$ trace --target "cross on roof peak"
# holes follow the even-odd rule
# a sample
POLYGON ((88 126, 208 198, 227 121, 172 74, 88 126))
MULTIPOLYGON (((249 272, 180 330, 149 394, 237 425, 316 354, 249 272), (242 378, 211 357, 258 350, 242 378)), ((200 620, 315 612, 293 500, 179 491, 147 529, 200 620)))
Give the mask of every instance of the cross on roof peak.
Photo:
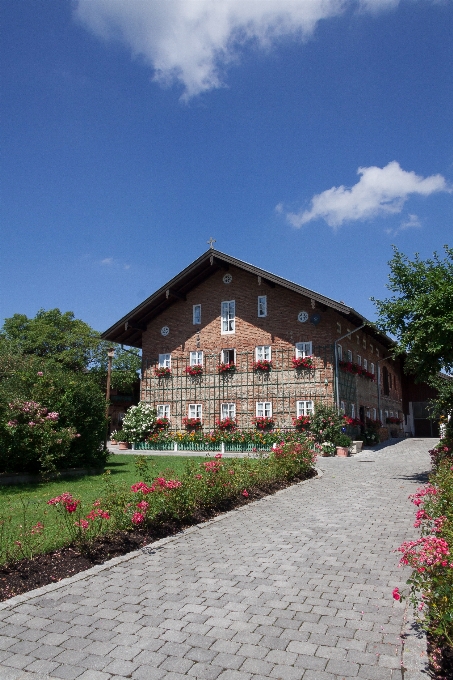
POLYGON ((211 237, 210 238, 207 242, 210 246, 210 249, 214 249, 214 243, 217 241, 211 237))

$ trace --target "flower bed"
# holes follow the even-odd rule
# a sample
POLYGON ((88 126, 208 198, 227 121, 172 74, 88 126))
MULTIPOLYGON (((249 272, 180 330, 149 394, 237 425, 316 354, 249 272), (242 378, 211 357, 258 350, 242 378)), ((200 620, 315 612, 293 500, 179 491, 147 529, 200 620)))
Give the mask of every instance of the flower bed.
POLYGON ((400 565, 411 567, 413 571, 407 582, 409 588, 408 592, 400 593, 398 588, 393 589, 393 597, 397 600, 406 597, 410 600, 416 613, 416 618, 428 634, 431 664, 435 677, 442 678, 451 677, 450 673, 453 666, 453 466, 453 441, 443 440, 430 452, 433 464, 433 471, 427 484, 410 496, 411 501, 417 507, 414 526, 420 528, 421 537, 414 541, 406 541, 396 550, 401 553, 400 565))
MULTIPOLYGON (((204 519, 297 481, 313 476, 314 453, 308 443, 281 442, 270 455, 259 459, 223 459, 220 453, 212 459, 198 463, 191 461, 179 477, 155 476, 152 462, 146 457, 138 458, 136 462, 139 480, 128 487, 115 483, 108 474, 105 479, 105 492, 101 499, 87 505, 68 491, 48 500, 48 507, 61 527, 61 532, 68 536, 72 552, 92 559, 98 563, 102 560, 135 548, 129 537, 137 536, 138 530, 142 539, 138 544, 142 545, 161 536, 164 527, 170 527, 170 534, 190 524, 204 519), (118 541, 125 547, 121 552, 115 551, 118 541), (98 550, 101 541, 104 547, 98 550)), ((46 517, 41 520, 30 527, 26 520, 22 529, 21 550, 17 547, 18 537, 2 532, 0 544, 3 560, 10 562, 24 557, 27 569, 41 546, 46 530, 46 517)), ((1 580, 5 598, 28 589, 26 583, 22 589, 12 590, 6 586, 9 575, 17 585, 19 567, 3 567, 1 580)), ((36 580, 35 576, 28 581, 31 588, 42 584, 43 580, 36 580)), ((64 550, 59 550, 54 556, 61 562, 64 550)), ((48 583, 56 578, 48 575, 48 583)), ((45 564, 39 558, 37 564, 45 564)))

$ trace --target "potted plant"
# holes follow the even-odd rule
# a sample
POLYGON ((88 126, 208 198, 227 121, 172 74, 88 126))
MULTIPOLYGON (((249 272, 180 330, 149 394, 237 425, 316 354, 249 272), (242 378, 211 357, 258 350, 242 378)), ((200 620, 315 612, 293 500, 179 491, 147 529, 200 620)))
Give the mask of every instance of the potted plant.
POLYGON ((171 369, 168 367, 161 366, 157 366, 154 368, 154 372, 157 378, 166 378, 171 376, 171 369))
POLYGON ((216 421, 216 426, 219 430, 232 432, 236 430, 237 428, 237 420, 232 418, 227 417, 227 418, 220 419, 216 421))
POLYGON ((202 423, 200 419, 198 418, 191 418, 185 417, 181 420, 186 429, 192 431, 196 431, 201 429, 202 427, 202 423))
POLYGON ((193 377, 200 376, 202 375, 203 371, 203 366, 200 364, 196 364, 198 365, 193 365, 187 366, 185 370, 186 374, 193 377))
POLYGON ((113 430, 110 435, 110 441, 111 445, 116 445, 118 441, 118 432, 115 430, 113 430))
POLYGON ((312 357, 308 356, 309 357, 302 357, 294 358, 292 359, 292 363, 293 367, 297 370, 309 370, 313 368, 313 361, 312 357))
POLYGON ((127 434, 122 431, 118 431, 117 434, 118 440, 117 438, 118 446, 119 450, 127 450, 130 446, 127 440, 127 434))
POLYGON ((342 433, 337 436, 335 441, 336 451, 336 455, 339 457, 349 457, 349 448, 351 444, 351 439, 347 435, 342 433))
POLYGON ((272 367, 272 361, 268 360, 258 360, 253 363, 253 370, 257 372, 269 373, 271 371, 272 367))
POLYGON ((219 374, 232 374, 236 372, 236 364, 232 362, 228 363, 225 363, 221 362, 217 367, 219 374))
POLYGON ((255 418, 254 419, 254 423, 257 429, 264 431, 265 430, 271 430, 274 426, 274 422, 273 418, 269 417, 257 417, 255 418))
POLYGON ((322 457, 327 457, 334 456, 336 450, 335 445, 331 442, 325 441, 318 445, 320 448, 322 457))
POLYGON ((300 416, 296 418, 293 418, 293 424, 299 432, 300 431, 304 431, 309 429, 310 427, 311 419, 310 421, 310 416, 300 416))

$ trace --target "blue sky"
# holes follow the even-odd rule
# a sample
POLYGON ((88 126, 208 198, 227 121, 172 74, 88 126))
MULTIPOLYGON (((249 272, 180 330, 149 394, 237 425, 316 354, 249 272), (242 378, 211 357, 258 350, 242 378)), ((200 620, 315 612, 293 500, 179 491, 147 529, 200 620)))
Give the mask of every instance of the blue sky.
POLYGON ((392 243, 410 256, 417 251, 424 258, 447 243, 452 245, 453 217, 453 2, 422 0, 317 1, 285 0, 166 0, 45 0, 1 3, 2 41, 1 118, 2 122, 0 290, 1 318, 18 312, 33 316, 39 308, 70 310, 97 329, 104 330, 206 250, 208 237, 214 236, 218 249, 351 305, 371 319, 375 316, 370 296, 384 297, 392 243))

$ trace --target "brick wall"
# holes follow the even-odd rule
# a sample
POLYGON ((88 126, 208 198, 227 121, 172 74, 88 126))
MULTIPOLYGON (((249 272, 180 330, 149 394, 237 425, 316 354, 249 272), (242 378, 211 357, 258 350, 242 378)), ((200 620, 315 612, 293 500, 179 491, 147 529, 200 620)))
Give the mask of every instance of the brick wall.
MULTIPOLYGON (((177 300, 149 325, 143 336, 143 373, 147 391, 142 391, 142 398, 154 402, 156 398, 164 399, 164 392, 159 397, 149 388, 153 383, 153 366, 157 361, 159 354, 170 353, 173 361, 178 358, 181 364, 188 360, 189 352, 199 349, 206 355, 215 355, 220 362, 220 350, 230 348, 242 352, 253 351, 257 345, 271 345, 273 350, 287 350, 292 353, 296 342, 313 342, 313 348, 332 348, 335 340, 355 327, 334 310, 320 305, 309 298, 279 286, 271 287, 254 275, 230 265, 228 272, 233 280, 227 284, 222 281, 226 271, 219 271, 188 293, 186 301, 177 300), (236 309, 235 334, 221 334, 221 302, 235 299, 236 309), (321 315, 321 322, 316 327, 309 320, 302 324, 297 318, 300 311, 305 311, 310 315, 315 312, 321 315), (267 295, 267 317, 258 318, 258 296, 267 295), (193 325, 193 307, 201 303, 201 325, 193 325), (165 338, 160 329, 166 325, 170 330, 165 338)), ((381 367, 385 364, 394 377, 389 398, 381 396, 381 408, 401 412, 401 378, 399 365, 382 359, 387 353, 386 348, 362 330, 341 341, 344 360, 348 349, 352 351, 353 361, 357 362, 357 354, 368 361, 368 370, 381 359, 381 367)), ((355 376, 355 385, 345 408, 350 410, 350 400, 355 402, 357 415, 359 407, 377 408, 377 383, 355 376)), ((312 394, 323 394, 322 398, 330 403, 334 401, 333 362, 331 352, 328 358, 317 362, 316 387, 311 390, 312 394)), ((310 398, 308 394, 293 393, 287 407, 294 411, 296 397, 300 399, 310 398)), ((187 403, 194 403, 195 394, 188 394, 187 403)), ((294 413, 283 414, 286 425, 294 413)), ((254 409, 248 397, 245 410, 254 409)), ((182 417, 185 405, 177 407, 182 417)), ((235 396, 230 390, 229 398, 233 400, 235 396)), ((202 398, 200 390, 196 398, 202 398)))

